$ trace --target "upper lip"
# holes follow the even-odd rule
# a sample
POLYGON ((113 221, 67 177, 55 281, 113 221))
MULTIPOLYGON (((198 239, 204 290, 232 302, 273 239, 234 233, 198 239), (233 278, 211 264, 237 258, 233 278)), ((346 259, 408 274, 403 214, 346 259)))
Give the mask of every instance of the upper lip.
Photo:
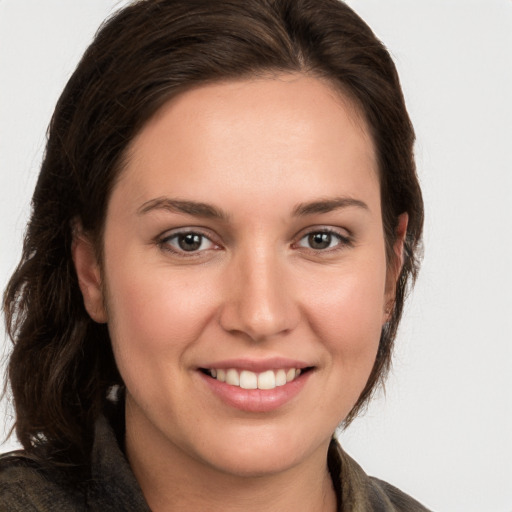
POLYGON ((288 369, 292 368, 299 369, 303 369, 311 367, 312 365, 303 361, 279 357, 273 357, 275 358, 259 359, 249 359, 241 358, 218 361, 204 364, 199 366, 199 368, 206 369, 229 369, 234 368, 240 370, 247 370, 258 373, 274 369, 288 369))

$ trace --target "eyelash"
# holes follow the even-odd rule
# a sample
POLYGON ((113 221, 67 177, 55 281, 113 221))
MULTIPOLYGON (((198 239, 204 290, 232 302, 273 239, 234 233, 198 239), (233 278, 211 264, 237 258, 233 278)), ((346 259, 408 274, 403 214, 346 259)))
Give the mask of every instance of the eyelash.
POLYGON ((157 245, 163 250, 182 257, 196 257, 207 250, 217 250, 220 246, 214 242, 211 237, 197 230, 190 229, 173 233, 169 235, 165 235, 157 240, 157 245), (207 249, 197 249, 192 251, 188 251, 171 246, 171 241, 174 240, 178 241, 180 237, 185 237, 190 235, 200 237, 200 244, 202 245, 205 241, 209 241, 214 247, 207 249))
MULTIPOLYGON (((221 247, 211 239, 211 237, 197 230, 190 229, 173 233, 169 235, 165 235, 157 240, 157 245, 163 250, 172 253, 181 257, 197 257, 206 251, 213 250, 217 250, 221 247), (214 247, 203 249, 199 248, 189 251, 172 246, 170 241, 174 240, 178 241, 180 237, 185 237, 188 236, 195 236, 200 238, 200 247, 205 241, 209 241, 214 247)), ((316 254, 325 253, 332 253, 353 245, 352 237, 343 235, 337 231, 329 228, 321 228, 311 230, 302 235, 297 242, 293 244, 293 248, 301 248, 316 254), (320 249, 316 249, 312 247, 301 246, 300 244, 303 240, 315 235, 328 235, 332 237, 329 241, 329 246, 333 237, 339 241, 332 247, 328 247, 320 249)))
POLYGON ((343 235, 337 231, 332 229, 326 228, 322 228, 318 229, 313 229, 304 234, 296 245, 297 245, 303 240, 314 235, 328 235, 333 238, 337 239, 338 241, 334 247, 329 247, 322 249, 317 249, 310 247, 303 247, 306 249, 315 253, 330 253, 342 250, 353 245, 353 239, 349 236, 343 235))

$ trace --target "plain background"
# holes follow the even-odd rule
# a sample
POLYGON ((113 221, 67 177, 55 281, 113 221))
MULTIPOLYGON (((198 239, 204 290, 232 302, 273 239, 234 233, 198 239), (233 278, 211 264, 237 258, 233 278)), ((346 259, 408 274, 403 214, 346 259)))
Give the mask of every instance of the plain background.
MULTIPOLYGON (((417 163, 426 203, 425 256, 421 276, 408 305, 398 340, 393 372, 388 381, 386 396, 381 394, 362 417, 341 435, 342 443, 368 473, 393 483, 438 512, 512 512, 512 67, 512 0, 349 0, 350 4, 369 24, 390 49, 400 73, 409 109, 417 131, 417 163)), ((19 256, 30 199, 44 147, 46 128, 58 95, 101 21, 123 2, 111 0, 0 0, 0 285, 3 290, 19 256)), ((5 399, 0 414, 10 426, 12 414, 5 399)), ((2 452, 17 445, 12 439, 2 447, 2 452)), ((6 351, 10 344, 0 336, 6 351)))

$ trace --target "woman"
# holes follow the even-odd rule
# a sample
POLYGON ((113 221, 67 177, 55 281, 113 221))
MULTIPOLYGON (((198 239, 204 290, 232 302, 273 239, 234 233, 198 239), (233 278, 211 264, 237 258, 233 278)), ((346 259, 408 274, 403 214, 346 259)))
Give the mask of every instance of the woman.
POLYGON ((4 306, 14 347, 9 364, 9 378, 16 410, 16 431, 25 451, 2 458, 0 488, 7 510, 344 510, 425 510, 420 504, 388 484, 368 477, 332 438, 337 425, 350 423, 386 376, 408 282, 417 272, 416 250, 421 238, 423 209, 412 153, 414 136, 394 66, 386 50, 360 18, 338 0, 219 0, 143 0, 126 7, 102 27, 63 92, 51 122, 46 153, 36 188, 22 259, 6 290, 4 306))

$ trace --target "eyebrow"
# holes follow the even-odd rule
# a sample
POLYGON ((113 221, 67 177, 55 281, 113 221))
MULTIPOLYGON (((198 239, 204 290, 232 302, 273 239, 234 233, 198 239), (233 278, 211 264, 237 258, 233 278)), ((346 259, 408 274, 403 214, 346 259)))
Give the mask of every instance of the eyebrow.
POLYGON ((328 213, 338 209, 350 207, 354 207, 369 211, 367 204, 360 200, 348 197, 336 197, 334 198, 329 198, 305 203, 301 203, 295 206, 293 212, 293 216, 304 216, 318 214, 328 213))
POLYGON ((229 218, 228 214, 222 210, 212 205, 206 203, 193 201, 174 199, 163 197, 159 197, 146 202, 136 211, 139 216, 155 210, 166 210, 172 212, 177 212, 200 217, 217 219, 225 221, 229 218))
MULTIPOLYGON (((146 202, 136 211, 139 216, 155 210, 163 210, 207 218, 217 219, 225 221, 229 220, 229 215, 221 209, 207 203, 185 200, 173 199, 165 197, 159 197, 146 202)), ((329 213, 335 210, 350 207, 356 207, 364 210, 369 211, 367 204, 360 200, 348 197, 336 197, 303 203, 300 203, 294 207, 292 214, 299 217, 317 214, 329 213)))

